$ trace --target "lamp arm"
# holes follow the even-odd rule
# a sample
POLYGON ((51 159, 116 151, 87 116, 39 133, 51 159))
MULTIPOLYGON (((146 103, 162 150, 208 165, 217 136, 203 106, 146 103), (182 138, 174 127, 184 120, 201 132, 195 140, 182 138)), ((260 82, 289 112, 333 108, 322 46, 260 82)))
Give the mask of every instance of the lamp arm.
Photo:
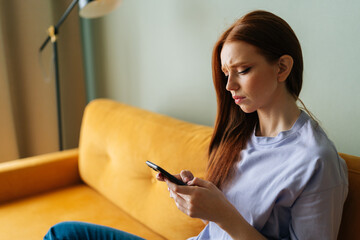
POLYGON ((73 0, 72 2, 67 9, 58 22, 55 26, 50 26, 48 30, 48 36, 40 47, 39 52, 41 52, 45 47, 49 41, 50 40, 51 40, 53 47, 53 55, 54 53, 53 59, 54 63, 55 81, 56 98, 57 108, 58 128, 59 146, 59 150, 62 151, 63 149, 63 142, 62 119, 60 91, 60 82, 59 75, 57 45, 56 37, 59 28, 71 11, 78 2, 78 0, 73 0))
MULTIPOLYGON (((57 35, 56 34, 58 33, 58 29, 59 29, 61 25, 64 21, 75 6, 78 2, 80 0, 73 0, 72 2, 62 16, 58 22, 53 29, 54 29, 53 34, 57 35)), ((51 34, 53 33, 49 33, 48 37, 45 40, 41 46, 39 50, 41 52, 45 47, 51 38, 52 37, 51 34)), ((51 26, 49 29, 52 28, 51 26)))

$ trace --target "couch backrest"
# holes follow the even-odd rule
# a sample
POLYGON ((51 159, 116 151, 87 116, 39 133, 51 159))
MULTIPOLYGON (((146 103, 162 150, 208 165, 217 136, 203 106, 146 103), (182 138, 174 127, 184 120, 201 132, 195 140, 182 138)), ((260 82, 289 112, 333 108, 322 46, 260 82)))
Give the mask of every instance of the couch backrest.
MULTIPOLYGON (((100 99, 91 102, 86 108, 82 125, 79 150, 79 167, 81 176, 83 180, 133 217, 146 225, 159 234, 168 239, 183 239, 198 234, 204 226, 202 222, 188 217, 177 209, 167 190, 165 183, 161 183, 155 180, 156 173, 144 164, 146 160, 152 161, 174 174, 183 169, 190 169, 197 177, 204 177, 206 166, 208 148, 213 128, 188 123, 109 100, 100 99)), ((349 172, 349 193, 344 208, 343 216, 338 239, 342 240, 353 239, 360 239, 360 232, 356 231, 360 223, 360 157, 344 154, 340 154, 347 163, 349 172)))
MULTIPOLYGON (((133 217, 167 239, 184 239, 198 234, 205 225, 199 220, 190 218, 178 210, 172 199, 170 199, 166 184, 155 179, 157 173, 144 164, 148 159, 174 174, 184 169, 190 169, 195 176, 204 177, 206 166, 208 147, 213 128, 188 123, 108 100, 93 100, 86 108, 82 124, 79 148, 79 164, 80 174, 84 182, 91 186, 133 217)), ((98 212, 102 209, 93 209, 98 212)))
POLYGON ((360 224, 360 157, 353 156, 341 153, 341 157, 346 161, 348 167, 349 187, 349 191, 348 196, 345 202, 342 220, 339 233, 338 239, 341 240, 360 239, 360 231, 357 231, 360 224))

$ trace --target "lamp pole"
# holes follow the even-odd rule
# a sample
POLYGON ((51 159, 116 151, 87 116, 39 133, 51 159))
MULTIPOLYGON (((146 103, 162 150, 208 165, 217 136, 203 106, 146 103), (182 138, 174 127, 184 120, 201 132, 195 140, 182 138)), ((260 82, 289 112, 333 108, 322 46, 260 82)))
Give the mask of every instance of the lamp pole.
POLYGON ((58 61, 57 40, 57 36, 59 29, 61 25, 75 6, 77 4, 78 0, 73 0, 72 2, 67 9, 58 22, 55 26, 50 26, 48 30, 48 36, 40 47, 39 52, 42 52, 43 50, 50 40, 53 46, 53 61, 54 65, 55 83, 56 96, 57 110, 57 114, 58 134, 59 150, 62 151, 63 149, 63 140, 62 117, 61 99, 60 90, 60 85, 59 74, 58 61))
POLYGON ((79 1, 80 16, 86 18, 93 18, 100 17, 110 12, 116 8, 121 2, 121 0, 73 0, 62 16, 58 22, 55 26, 50 26, 48 30, 48 35, 39 50, 40 54, 51 39, 53 47, 53 57, 55 77, 55 84, 56 96, 57 110, 58 130, 59 146, 59 150, 62 151, 63 149, 63 141, 62 118, 60 90, 59 72, 58 65, 57 37, 57 35, 60 27, 74 7, 79 1))

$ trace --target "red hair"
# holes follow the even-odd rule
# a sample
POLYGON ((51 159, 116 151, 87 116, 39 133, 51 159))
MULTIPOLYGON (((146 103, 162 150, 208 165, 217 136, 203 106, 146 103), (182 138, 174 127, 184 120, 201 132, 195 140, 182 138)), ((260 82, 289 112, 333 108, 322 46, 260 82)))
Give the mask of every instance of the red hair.
POLYGON ((249 113, 243 112, 240 107, 235 104, 230 93, 226 89, 227 80, 221 69, 221 62, 220 55, 223 46, 226 42, 243 41, 256 47, 265 58, 270 62, 278 60, 281 56, 286 54, 291 56, 294 62, 293 67, 286 81, 286 85, 287 89, 294 97, 297 101, 302 85, 303 63, 302 54, 300 44, 295 34, 289 25, 281 18, 269 12, 259 10, 248 13, 237 21, 221 35, 214 47, 212 57, 212 69, 213 81, 217 97, 217 114, 214 131, 210 144, 209 151, 209 159, 207 173, 207 179, 220 188, 224 186, 229 180, 233 174, 234 166, 240 159, 240 152, 246 145, 258 122, 258 117, 257 112, 249 113))

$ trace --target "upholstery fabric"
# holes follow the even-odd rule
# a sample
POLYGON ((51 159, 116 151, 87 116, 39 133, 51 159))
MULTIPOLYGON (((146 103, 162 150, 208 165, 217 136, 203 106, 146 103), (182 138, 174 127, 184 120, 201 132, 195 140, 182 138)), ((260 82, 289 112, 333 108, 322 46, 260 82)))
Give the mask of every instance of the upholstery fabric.
POLYGON ((12 202, 5 205, 0 205, 0 240, 18 240, 22 239, 31 240, 41 240, 51 226, 59 222, 71 220, 78 221, 84 221, 121 229, 128 232, 136 234, 146 239, 163 240, 164 238, 155 233, 148 228, 137 221, 89 187, 83 184, 79 184, 65 188, 12 202))
POLYGON ((48 191, 56 188, 68 186, 81 181, 78 171, 78 149, 73 149, 68 151, 51 153, 33 157, 2 163, 0 169, 0 204, 9 201, 48 191))
POLYGON ((178 173, 183 169, 191 170, 195 176, 204 177, 206 166, 208 145, 212 134, 212 129, 208 127, 192 124, 177 120, 171 118, 107 100, 98 100, 88 105, 82 125, 80 141, 79 166, 81 177, 84 181, 109 199, 126 212, 156 232, 168 239, 184 239, 188 237, 197 235, 205 225, 199 220, 190 218, 178 210, 170 197, 165 183, 156 181, 156 173, 145 164, 146 160, 152 161, 173 174, 178 173))
POLYGON ((349 187, 349 193, 344 206, 342 220, 338 237, 338 239, 342 240, 353 239, 360 239, 360 233, 356 230, 360 225, 360 157, 352 156, 344 153, 340 153, 340 156, 345 159, 348 167, 349 187))
MULTIPOLYGON (((0 164, 0 240, 41 239, 52 225, 62 221, 83 221, 112 227, 135 234, 149 240, 165 239, 176 240, 185 239, 198 234, 204 226, 200 220, 190 218, 177 209, 167 190, 166 184, 155 180, 156 173, 145 164, 146 159, 153 162, 174 174, 183 169, 191 170, 195 176, 204 177, 206 166, 208 148, 213 128, 188 123, 109 100, 100 99, 92 102, 86 108, 82 124, 79 149, 67 150, 0 164)), ((338 240, 354 239, 360 239, 360 233, 356 231, 360 223, 360 157, 340 154, 347 162, 349 173, 349 193, 345 205, 338 240)))

